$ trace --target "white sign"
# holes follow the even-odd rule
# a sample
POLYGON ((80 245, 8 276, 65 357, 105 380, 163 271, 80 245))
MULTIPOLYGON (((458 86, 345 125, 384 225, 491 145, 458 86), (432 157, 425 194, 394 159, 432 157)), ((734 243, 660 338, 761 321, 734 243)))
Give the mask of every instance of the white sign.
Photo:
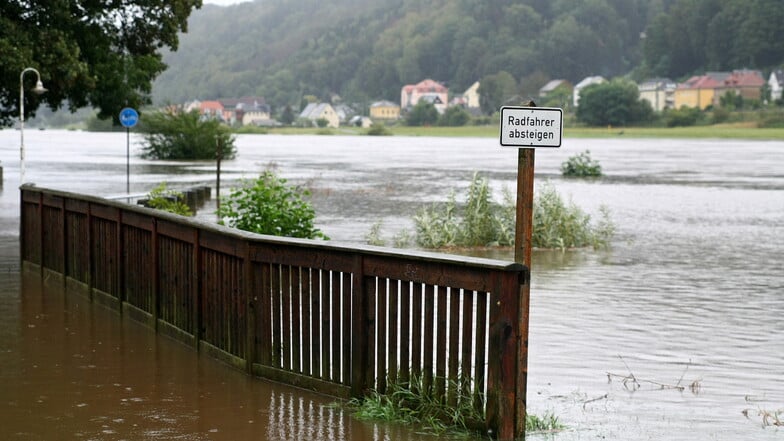
POLYGON ((561 147, 563 127, 563 111, 559 108, 531 107, 516 107, 506 106, 501 108, 500 137, 501 146, 518 147, 561 147))

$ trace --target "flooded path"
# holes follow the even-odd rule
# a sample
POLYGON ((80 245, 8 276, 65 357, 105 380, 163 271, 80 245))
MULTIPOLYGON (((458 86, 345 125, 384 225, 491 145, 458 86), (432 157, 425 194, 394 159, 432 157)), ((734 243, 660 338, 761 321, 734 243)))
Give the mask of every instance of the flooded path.
MULTIPOLYGON (((784 434, 784 427, 764 426, 764 414, 784 409, 784 275, 784 142, 637 140, 617 138, 601 140, 565 140, 562 149, 537 151, 536 182, 551 180, 560 193, 593 214, 601 204, 608 206, 619 231, 610 251, 535 252, 533 265, 528 409, 537 416, 552 412, 569 428, 559 434, 533 435, 528 439, 579 440, 779 440, 784 434), (588 149, 607 175, 597 181, 562 179, 558 167, 567 157, 588 149)), ((67 298, 34 280, 22 284, 18 271, 18 131, 0 130, 0 154, 6 182, 0 192, 0 439, 106 439, 429 439, 411 430, 358 422, 330 406, 331 399, 253 379, 133 323, 116 323, 114 314, 74 297, 67 298)), ((488 177, 496 193, 515 186, 516 150, 499 148, 497 140, 430 138, 248 135, 237 138, 238 158, 223 164, 224 187, 271 166, 291 182, 312 188, 318 226, 335 241, 363 244, 372 224, 382 221, 382 234, 389 239, 403 229, 413 231, 411 216, 424 204, 445 200, 453 189, 460 197, 475 170, 488 177)), ((26 134, 26 178, 42 186, 100 195, 119 195, 125 192, 125 135, 33 130, 26 134)), ((215 185, 212 163, 157 163, 132 157, 131 192, 146 192, 163 180, 172 186, 215 185)), ((210 206, 198 216, 212 219, 210 206)))

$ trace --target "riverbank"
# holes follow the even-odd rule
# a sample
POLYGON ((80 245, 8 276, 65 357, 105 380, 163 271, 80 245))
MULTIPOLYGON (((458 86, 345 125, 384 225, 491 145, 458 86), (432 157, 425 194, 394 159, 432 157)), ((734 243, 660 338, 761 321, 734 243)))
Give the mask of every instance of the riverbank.
MULTIPOLYGON (((635 138, 700 139, 738 139, 761 140, 784 140, 784 128, 758 128, 749 123, 734 123, 703 126, 679 127, 668 128, 664 127, 565 127, 563 137, 568 138, 614 138, 618 137, 635 138)), ((494 125, 483 125, 485 126, 434 127, 391 126, 387 127, 392 136, 403 136, 420 137, 424 136, 441 137, 471 137, 494 138, 499 136, 498 127, 494 125)), ((336 129, 320 128, 300 128, 286 127, 283 128, 260 129, 260 133, 294 135, 364 135, 368 129, 352 127, 341 127, 336 129)), ((254 133, 254 131, 242 131, 242 133, 254 133)))

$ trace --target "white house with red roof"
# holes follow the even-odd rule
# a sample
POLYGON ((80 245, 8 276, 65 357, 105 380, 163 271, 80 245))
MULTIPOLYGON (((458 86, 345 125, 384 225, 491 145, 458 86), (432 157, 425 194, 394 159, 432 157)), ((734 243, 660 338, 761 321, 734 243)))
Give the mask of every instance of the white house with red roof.
MULTIPOLYGON (((411 85, 405 85, 401 91, 401 109, 408 109, 416 105, 423 98, 431 102, 438 103, 445 109, 448 99, 448 88, 437 82, 431 79, 425 79, 419 83, 411 85)), ((438 105, 435 106, 438 110, 438 105)))

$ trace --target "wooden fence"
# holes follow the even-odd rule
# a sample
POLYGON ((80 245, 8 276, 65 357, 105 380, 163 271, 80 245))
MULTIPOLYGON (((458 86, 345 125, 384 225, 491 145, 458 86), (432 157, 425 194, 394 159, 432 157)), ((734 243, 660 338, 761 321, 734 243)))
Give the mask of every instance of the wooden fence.
POLYGON ((21 254, 24 267, 61 281, 67 290, 77 290, 129 317, 147 323, 158 332, 169 335, 258 376, 342 398, 361 397, 372 389, 384 393, 389 385, 416 378, 451 405, 470 396, 485 415, 484 427, 501 440, 524 436, 526 404, 528 305, 521 304, 521 287, 529 281, 528 268, 516 263, 374 247, 347 247, 320 241, 281 238, 252 234, 159 211, 93 197, 25 185, 21 187, 21 254))

